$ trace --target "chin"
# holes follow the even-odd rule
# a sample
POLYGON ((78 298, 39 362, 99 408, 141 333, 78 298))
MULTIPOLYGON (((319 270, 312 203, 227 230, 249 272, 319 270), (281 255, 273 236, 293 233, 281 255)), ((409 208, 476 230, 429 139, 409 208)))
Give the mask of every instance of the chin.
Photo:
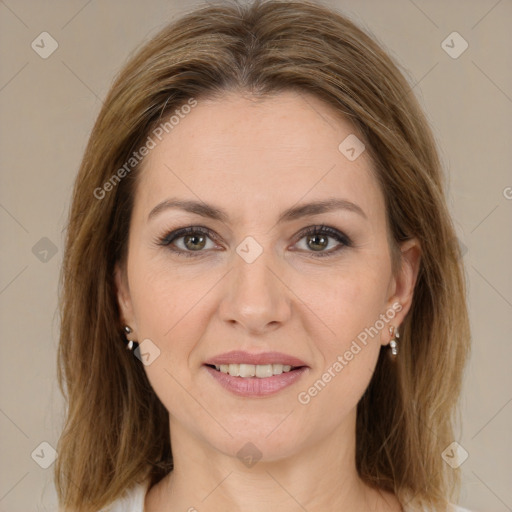
POLYGON ((282 422, 286 415, 280 415, 277 420, 274 413, 266 418, 253 418, 245 416, 234 421, 224 424, 233 437, 226 435, 211 438, 211 429, 207 431, 205 438, 208 443, 223 454, 241 459, 250 457, 263 461, 275 461, 287 458, 296 454, 304 443, 306 434, 299 426, 292 423, 285 425, 286 421, 282 422))

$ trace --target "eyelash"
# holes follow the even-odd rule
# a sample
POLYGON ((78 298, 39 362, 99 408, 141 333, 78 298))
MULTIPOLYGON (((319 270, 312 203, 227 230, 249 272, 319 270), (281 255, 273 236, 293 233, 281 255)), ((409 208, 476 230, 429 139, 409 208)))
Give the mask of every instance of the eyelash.
MULTIPOLYGON (((343 233, 334 228, 323 225, 315 225, 304 229, 297 235, 298 239, 296 243, 309 235, 327 235, 340 243, 338 247, 329 251, 306 251, 311 253, 313 257, 328 257, 336 254, 345 247, 352 247, 353 244, 350 238, 343 233)), ((200 234, 208 236, 211 239, 216 239, 212 231, 207 228, 200 226, 190 226, 175 230, 167 234, 163 237, 157 240, 157 245, 166 247, 179 256, 192 257, 201 257, 206 251, 202 250, 196 251, 185 251, 181 249, 176 249, 171 246, 172 242, 191 234, 200 234)))

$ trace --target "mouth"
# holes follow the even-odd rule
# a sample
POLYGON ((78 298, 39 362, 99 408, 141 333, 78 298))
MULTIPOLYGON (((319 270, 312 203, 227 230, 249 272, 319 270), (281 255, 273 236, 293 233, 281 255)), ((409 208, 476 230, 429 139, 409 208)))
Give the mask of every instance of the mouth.
POLYGON ((219 354, 204 362, 203 367, 207 372, 221 387, 235 395, 248 398, 259 398, 272 395, 291 386, 299 381, 310 369, 303 360, 291 355, 279 352, 253 353, 241 350, 237 350, 219 354))
POLYGON ((209 364, 204 365, 221 373, 229 375, 233 377, 238 377, 246 379, 251 378, 263 379, 295 371, 307 367, 303 366, 294 366, 278 363, 256 365, 254 364, 243 364, 221 364, 219 365, 209 364))

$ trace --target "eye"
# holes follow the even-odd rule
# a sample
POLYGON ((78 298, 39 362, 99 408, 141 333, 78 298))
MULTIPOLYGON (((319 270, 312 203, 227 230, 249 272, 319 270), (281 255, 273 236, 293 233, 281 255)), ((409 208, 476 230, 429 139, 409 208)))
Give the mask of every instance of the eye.
POLYGON ((182 228, 169 233, 157 242, 160 245, 167 247, 178 255, 183 255, 188 257, 199 256, 199 253, 206 252, 202 249, 212 249, 213 247, 207 247, 207 240, 212 238, 212 233, 209 229, 199 226, 182 228))
MULTIPOLYGON (((175 230, 167 234, 163 237, 157 240, 158 245, 166 247, 173 252, 180 256, 193 257, 201 256, 208 251, 217 247, 213 242, 215 236, 212 231, 207 228, 200 226, 190 226, 175 230), (207 246, 210 239, 211 245, 207 246)), ((301 231, 298 236, 299 242, 306 238, 305 249, 299 249, 310 253, 314 257, 326 257, 338 252, 344 248, 352 246, 352 242, 349 237, 336 229, 328 226, 321 225, 317 226, 311 226, 301 231), (328 251, 324 250, 330 245, 329 239, 333 239, 339 243, 328 251)))
POLYGON ((328 226, 321 225, 308 227, 299 234, 300 240, 306 239, 305 247, 307 252, 313 252, 312 256, 317 257, 323 257, 330 256, 337 253, 345 247, 352 247, 352 242, 349 237, 336 229, 328 226), (333 239, 339 243, 334 245, 334 249, 328 251, 324 250, 329 246, 329 239, 333 239))

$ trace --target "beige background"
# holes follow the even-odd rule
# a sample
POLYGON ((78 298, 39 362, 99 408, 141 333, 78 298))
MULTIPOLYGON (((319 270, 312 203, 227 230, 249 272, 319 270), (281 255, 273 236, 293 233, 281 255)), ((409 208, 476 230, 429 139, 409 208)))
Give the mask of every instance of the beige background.
MULTIPOLYGON (((180 13, 193 7, 197 2, 96 0, 56 1, 0 0, 0 111, 1 119, 0 150, 1 174, 0 207, 1 246, 0 255, 0 292, 2 356, 0 360, 0 427, 1 433, 0 512, 57 510, 51 467, 45 470, 35 463, 49 460, 49 447, 38 447, 42 441, 56 447, 62 416, 62 400, 56 384, 56 350, 58 338, 57 288, 65 222, 72 184, 90 131, 113 78, 132 51, 180 13), (50 33, 60 46, 51 56, 43 60, 30 46, 42 31, 50 33)), ((512 177, 512 39, 510 29, 512 6, 511 0, 451 1, 402 0, 382 1, 331 0, 328 4, 336 6, 374 34, 409 73, 410 82, 427 111, 435 131, 450 179, 449 200, 461 243, 468 249, 464 256, 469 285, 469 301, 474 340, 473 354, 466 376, 463 400, 462 434, 456 439, 470 455, 462 466, 464 483, 461 504, 474 510, 497 512, 512 511, 512 381, 511 377, 512 285, 511 263, 512 177), (455 30, 470 44, 462 55, 454 60, 443 49, 440 43, 455 30)))

